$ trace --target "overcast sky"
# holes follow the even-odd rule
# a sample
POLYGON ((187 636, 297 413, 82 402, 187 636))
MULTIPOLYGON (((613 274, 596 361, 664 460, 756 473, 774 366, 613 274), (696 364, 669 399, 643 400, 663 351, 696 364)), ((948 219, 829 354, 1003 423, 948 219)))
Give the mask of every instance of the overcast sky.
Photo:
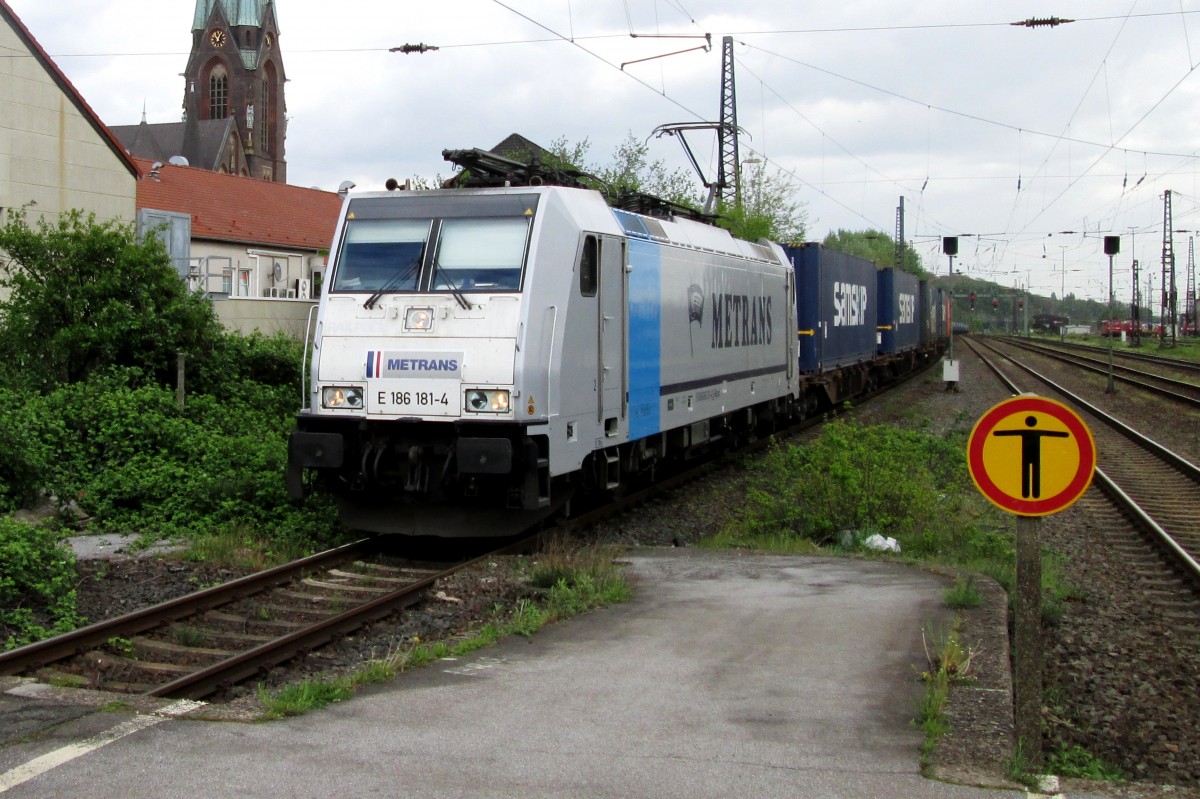
MULTIPOLYGON (((733 36, 742 159, 758 158, 785 175, 808 212, 809 240, 840 228, 894 232, 899 197, 905 197, 907 235, 932 271, 947 273, 940 237, 961 236, 955 270, 1008 285, 1028 283, 1036 293, 1069 292, 1105 299, 1108 267, 1101 236, 1122 235, 1115 282, 1118 301, 1128 301, 1133 256, 1161 287, 1163 193, 1173 191, 1176 265, 1182 303, 1191 231, 1200 231, 1200 76, 1200 0, 1041 0, 1037 2, 810 0, 276 0, 287 85, 289 183, 333 189, 348 178, 362 189, 380 188, 388 177, 449 175, 442 148, 491 147, 514 131, 544 145, 558 138, 591 142, 591 162, 609 162, 614 147, 630 134, 644 142, 661 123, 719 119, 722 37, 733 36), (704 45, 704 38, 651 38, 649 34, 711 35, 712 48, 620 65, 704 45), (1055 27, 1014 27, 1009 22, 1053 16, 1077 21, 1055 27), (390 53, 387 48, 424 42, 441 48, 423 55, 390 53)), ((162 122, 179 120, 195 0, 9 0, 10 4, 106 123, 119 124, 162 122)), ((650 139, 651 158, 689 169, 677 139, 650 139)), ((689 138, 709 179, 715 174, 716 147, 712 135, 689 138)))

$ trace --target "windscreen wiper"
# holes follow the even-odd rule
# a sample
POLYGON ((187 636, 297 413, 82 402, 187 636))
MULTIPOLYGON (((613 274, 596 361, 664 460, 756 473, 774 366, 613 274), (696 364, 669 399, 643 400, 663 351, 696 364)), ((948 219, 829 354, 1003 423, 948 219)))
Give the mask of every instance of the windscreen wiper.
POLYGON ((444 272, 442 277, 445 281, 449 291, 461 307, 465 310, 471 310, 472 306, 450 276, 444 272))
POLYGON ((363 303, 363 308, 368 310, 372 308, 384 294, 393 291, 400 285, 411 277, 419 268, 424 256, 424 247, 403 272, 398 272, 363 303))

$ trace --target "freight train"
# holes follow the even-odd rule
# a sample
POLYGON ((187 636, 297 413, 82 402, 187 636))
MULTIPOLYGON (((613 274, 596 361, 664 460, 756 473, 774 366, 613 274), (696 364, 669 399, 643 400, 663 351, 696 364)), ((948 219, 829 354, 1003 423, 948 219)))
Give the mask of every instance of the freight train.
POLYGON ((946 305, 939 290, 915 277, 813 244, 791 246, 743 241, 668 204, 642 204, 642 213, 611 206, 598 191, 529 180, 524 185, 348 194, 333 238, 328 276, 311 335, 311 380, 289 444, 288 489, 297 500, 313 489, 334 493, 346 526, 371 532, 443 536, 507 535, 536 518, 568 510, 573 499, 612 493, 708 453, 841 403, 925 364, 940 353, 946 339, 946 305))

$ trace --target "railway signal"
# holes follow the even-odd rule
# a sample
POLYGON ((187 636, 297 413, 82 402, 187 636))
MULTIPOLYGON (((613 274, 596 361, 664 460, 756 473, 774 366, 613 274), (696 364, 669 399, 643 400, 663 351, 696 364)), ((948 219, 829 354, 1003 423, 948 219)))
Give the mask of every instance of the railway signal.
POLYGON ((994 310, 998 309, 999 303, 999 302, 998 298, 993 298, 992 302, 992 306, 994 310))
POLYGON ((972 312, 975 308, 976 294, 973 290, 969 295, 970 309, 972 312))

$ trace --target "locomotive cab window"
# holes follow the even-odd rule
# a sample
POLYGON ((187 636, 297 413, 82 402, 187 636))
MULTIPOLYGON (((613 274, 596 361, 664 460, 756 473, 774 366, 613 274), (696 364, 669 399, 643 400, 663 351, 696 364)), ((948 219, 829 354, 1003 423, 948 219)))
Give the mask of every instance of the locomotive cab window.
POLYGON ((523 218, 489 218, 485 219, 446 219, 442 221, 434 269, 432 287, 433 291, 520 291, 522 267, 525 257, 530 222, 523 218))
POLYGON ((579 282, 581 295, 585 297, 595 297, 597 292, 598 244, 596 237, 591 234, 585 237, 580 259, 579 282))
POLYGON ((333 291, 414 291, 417 287, 421 264, 431 227, 431 220, 364 220, 348 222, 337 273, 334 279, 333 291))

